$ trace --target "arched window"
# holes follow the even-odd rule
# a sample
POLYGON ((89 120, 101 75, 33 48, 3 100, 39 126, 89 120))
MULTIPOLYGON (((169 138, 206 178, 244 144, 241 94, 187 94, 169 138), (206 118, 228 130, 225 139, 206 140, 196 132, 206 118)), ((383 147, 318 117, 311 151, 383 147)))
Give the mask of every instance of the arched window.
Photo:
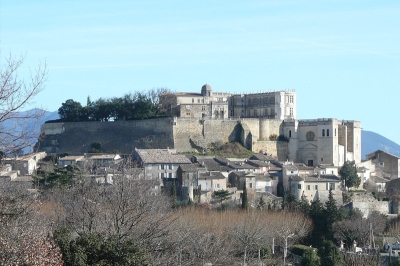
POLYGON ((322 136, 325 136, 325 129, 323 129, 322 132, 322 136))
POLYGON ((289 138, 291 138, 291 130, 289 130, 289 138))
POLYGON ((329 129, 327 129, 327 135, 329 138, 329 129))

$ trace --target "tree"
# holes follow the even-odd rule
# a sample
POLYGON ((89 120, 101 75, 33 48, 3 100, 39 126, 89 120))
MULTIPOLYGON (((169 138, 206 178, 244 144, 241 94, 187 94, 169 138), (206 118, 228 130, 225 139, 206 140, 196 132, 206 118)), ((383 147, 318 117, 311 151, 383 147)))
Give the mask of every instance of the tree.
POLYGON ((333 197, 333 194, 331 188, 329 191, 328 201, 325 202, 324 218, 325 222, 325 226, 326 230, 325 231, 325 235, 326 239, 331 240, 333 240, 333 234, 334 236, 333 229, 333 223, 334 223, 339 220, 339 213, 338 209, 336 205, 336 201, 333 197))
POLYGON ((321 265, 332 266, 338 265, 339 262, 341 257, 337 247, 335 245, 333 241, 329 240, 324 240, 321 245, 318 249, 318 253, 320 257, 321 265))
POLYGON ((101 146, 101 143, 97 142, 92 142, 94 143, 91 143, 90 147, 92 148, 92 152, 93 152, 95 153, 100 152, 102 144, 101 146))
POLYGON ((35 132, 35 126, 40 126, 39 120, 43 117, 44 113, 42 110, 34 109, 30 111, 22 112, 25 108, 29 107, 34 97, 44 89, 44 84, 47 79, 47 71, 46 64, 39 65, 37 69, 31 72, 29 80, 26 81, 18 75, 25 59, 24 55, 17 58, 10 55, 5 58, 5 63, 0 65, 0 150, 7 155, 31 146, 36 142, 38 137, 35 132))
POLYGON ((353 160, 351 163, 350 161, 346 161, 341 168, 339 172, 339 176, 340 175, 342 180, 345 182, 345 186, 348 188, 353 187, 358 188, 361 182, 361 180, 360 178, 357 174, 357 169, 353 160))
POLYGON ((63 255, 65 265, 148 265, 146 261, 145 252, 144 250, 137 246, 133 240, 119 241, 118 237, 107 237, 102 233, 84 233, 75 239, 72 238, 70 232, 64 229, 65 230, 55 231, 54 236, 57 243, 60 247, 63 255))
POLYGON ((61 104, 63 105, 58 109, 58 113, 60 117, 63 121, 70 122, 74 122, 81 121, 83 108, 81 104, 71 99, 69 99, 65 102, 61 104))
POLYGON ((217 190, 219 191, 214 191, 214 196, 219 199, 221 204, 221 208, 223 208, 223 201, 227 200, 232 197, 231 196, 230 192, 227 190, 217 190))
POLYGON ((257 205, 257 209, 258 208, 262 211, 264 208, 265 210, 266 203, 264 199, 263 200, 263 196, 262 194, 257 205))
POLYGON ((244 182, 244 184, 242 198, 241 208, 245 210, 249 209, 248 208, 248 198, 247 191, 246 182, 244 182))

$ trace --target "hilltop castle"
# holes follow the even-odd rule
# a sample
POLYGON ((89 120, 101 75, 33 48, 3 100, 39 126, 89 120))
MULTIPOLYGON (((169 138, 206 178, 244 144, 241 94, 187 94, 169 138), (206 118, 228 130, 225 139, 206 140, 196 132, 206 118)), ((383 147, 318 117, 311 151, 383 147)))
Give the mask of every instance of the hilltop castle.
POLYGON ((62 153, 77 154, 87 152, 92 142, 100 142, 104 151, 111 152, 131 153, 135 148, 172 148, 180 152, 184 152, 196 150, 200 152, 211 143, 219 141, 226 142, 236 141, 241 143, 247 148, 255 152, 262 152, 270 154, 282 161, 288 160, 305 164, 309 166, 324 164, 340 166, 347 160, 353 160, 357 163, 361 162, 361 124, 357 121, 344 121, 331 118, 304 120, 296 120, 296 91, 279 91, 250 94, 236 94, 213 92, 211 86, 207 84, 202 86, 201 93, 177 93, 161 96, 160 100, 166 109, 170 110, 172 117, 135 121, 53 123, 43 125, 41 130, 44 137, 39 143, 40 150, 56 153, 62 153))

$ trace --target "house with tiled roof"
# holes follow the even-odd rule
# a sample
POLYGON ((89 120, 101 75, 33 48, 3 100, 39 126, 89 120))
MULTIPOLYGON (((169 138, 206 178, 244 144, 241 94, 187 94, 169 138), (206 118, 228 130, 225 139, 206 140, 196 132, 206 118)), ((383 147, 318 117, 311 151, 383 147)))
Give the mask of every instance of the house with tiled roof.
POLYGON ((377 173, 382 172, 381 176, 386 176, 390 179, 396 179, 400 177, 400 157, 396 156, 385 151, 379 150, 378 150, 366 155, 366 159, 368 162, 368 160, 372 161, 375 165, 375 170, 377 173))
POLYGON ((302 196, 305 196, 308 201, 314 201, 318 199, 323 203, 328 200, 329 190, 332 190, 333 196, 340 205, 342 202, 342 190, 343 188, 341 179, 336 175, 320 175, 317 174, 313 175, 304 175, 302 176, 298 175, 289 177, 289 185, 291 191, 298 201, 301 200, 302 196))
POLYGON ((133 157, 138 163, 140 167, 144 168, 146 179, 156 179, 160 180, 160 186, 164 186, 163 179, 176 179, 178 167, 185 164, 191 164, 191 162, 185 155, 177 154, 175 150, 167 149, 139 149, 135 148, 133 152, 133 157))
POLYGON ((198 186, 200 194, 200 202, 210 202, 214 191, 225 190, 227 189, 226 179, 224 175, 222 175, 222 173, 218 171, 209 171, 207 172, 202 172, 198 174, 198 186))
POLYGON ((85 159, 83 155, 79 155, 81 156, 66 156, 59 158, 58 159, 58 165, 63 166, 72 165, 74 166, 79 164, 79 163, 84 161, 85 159))

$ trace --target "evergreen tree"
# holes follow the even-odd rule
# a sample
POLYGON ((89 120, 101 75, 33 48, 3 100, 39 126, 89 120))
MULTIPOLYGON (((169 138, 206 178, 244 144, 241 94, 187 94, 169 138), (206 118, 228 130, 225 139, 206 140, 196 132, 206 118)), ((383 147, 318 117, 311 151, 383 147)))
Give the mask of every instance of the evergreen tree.
POLYGON ((175 181, 174 180, 172 181, 171 192, 172 202, 174 206, 177 204, 177 193, 175 181))
POLYGON ((246 183, 245 181, 244 185, 242 197, 242 201, 241 208, 247 210, 248 208, 248 197, 247 192, 246 183))
POLYGON ((317 199, 311 203, 309 215, 312 220, 314 225, 313 230, 310 236, 310 241, 309 241, 312 246, 319 247, 322 242, 323 238, 325 234, 325 230, 324 207, 322 203, 321 203, 319 199, 317 199))
POLYGON ((338 208, 336 204, 336 200, 333 198, 333 194, 331 189, 330 188, 329 193, 328 201, 325 202, 325 206, 324 215, 326 230, 325 236, 327 240, 333 240, 333 223, 339 220, 339 212, 338 208))
POLYGON ((361 182, 361 181, 360 177, 357 174, 357 170, 356 166, 354 162, 346 161, 339 171, 339 175, 340 175, 342 180, 345 182, 345 186, 348 188, 353 187, 358 188, 361 182))
POLYGON ((332 266, 339 265, 339 263, 341 259, 340 252, 339 254, 338 249, 333 242, 334 241, 328 240, 324 240, 318 250, 318 251, 320 258, 321 265, 328 266, 332 266))
POLYGON ((300 209, 303 213, 308 215, 310 211, 310 205, 308 200, 306 196, 303 194, 299 203, 299 207, 300 209))
POLYGON ((292 210, 296 210, 298 206, 298 201, 297 203, 296 198, 292 191, 285 191, 282 204, 282 208, 285 209, 292 210))
POLYGON ((217 190, 219 191, 214 191, 214 196, 218 198, 219 198, 221 205, 222 210, 223 208, 223 201, 224 201, 230 198, 231 196, 230 192, 227 190, 217 190))
MULTIPOLYGON (((261 196, 258 203, 257 208, 259 208, 261 210, 265 209, 266 203, 263 198, 263 195, 261 195, 261 196)), ((270 205, 269 206, 270 208, 270 205)))

